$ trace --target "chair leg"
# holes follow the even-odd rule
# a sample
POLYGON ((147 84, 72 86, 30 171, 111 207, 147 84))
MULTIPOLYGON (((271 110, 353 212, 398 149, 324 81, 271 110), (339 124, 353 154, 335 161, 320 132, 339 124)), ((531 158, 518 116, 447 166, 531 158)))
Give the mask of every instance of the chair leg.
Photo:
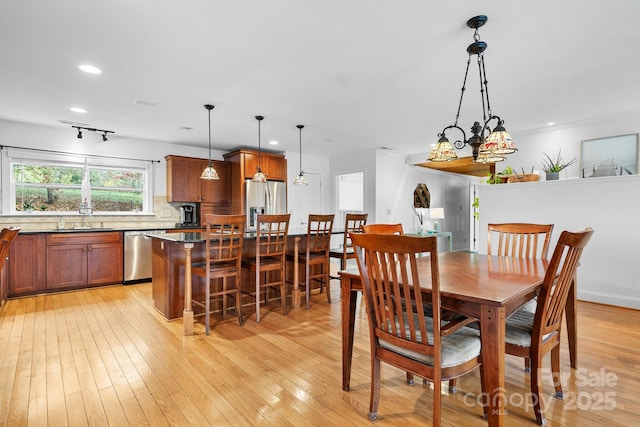
POLYGON ((531 360, 529 358, 525 358, 524 361, 525 366, 524 371, 527 372, 531 372, 531 360))
MULTIPOLYGON (((488 421, 488 412, 489 408, 488 403, 488 396, 484 395, 482 402, 483 410, 483 418, 488 421)), ((480 372, 481 390, 486 390, 485 383, 484 366, 481 364, 479 368, 480 372)))
POLYGON ((328 303, 331 303, 330 286, 330 279, 331 281, 330 274, 330 266, 328 260, 324 266, 323 264, 323 271, 324 275, 322 280, 326 283, 326 289, 327 299, 328 303))
POLYGON ((454 378, 449 380, 449 392, 452 393, 456 393, 457 391, 457 378, 454 378))
POLYGON ((555 397, 561 400, 563 399, 562 380, 560 372, 560 347, 558 343, 551 351, 552 378, 553 378, 555 390, 555 397))
POLYGON ((226 315, 227 311, 227 296, 226 292, 228 287, 228 279, 226 276, 222 278, 222 292, 223 290, 222 299, 222 318, 224 319, 226 315))
POLYGON ((206 335, 210 335, 210 294, 211 280, 207 280, 205 286, 205 331, 206 335))
POLYGON ((235 281, 236 290, 235 295, 235 305, 236 315, 238 318, 240 326, 244 326, 244 321, 242 312, 241 301, 241 294, 242 296, 240 277, 236 275, 234 279, 235 281))
POLYGON ((371 357, 371 380, 370 403, 368 418, 372 421, 377 419, 377 411, 379 402, 380 390, 380 360, 376 357, 371 357))
POLYGON ((283 308, 284 315, 287 315, 288 312, 287 307, 287 294, 286 289, 287 287, 286 282, 286 278, 283 272, 281 272, 282 277, 281 278, 280 293, 281 291, 281 300, 283 308))
POLYGON ((531 393, 536 421, 539 425, 546 425, 546 421, 543 410, 541 397, 543 391, 541 379, 542 370, 541 367, 541 355, 537 354, 532 354, 531 374, 530 377, 531 393))
POLYGON ((437 374, 438 378, 434 380, 433 397, 433 421, 432 423, 433 427, 440 427, 441 423, 441 403, 442 397, 441 392, 442 382, 440 377, 437 374))
POLYGON ((414 385, 414 374, 408 371, 406 373, 406 384, 412 386, 414 385))
POLYGON ((260 282, 261 278, 260 275, 259 270, 256 270, 256 292, 255 296, 256 314, 256 323, 259 323, 261 319, 260 318, 260 287, 261 289, 260 282))
POLYGON ((306 309, 308 310, 310 307, 310 277, 309 279, 310 273, 310 267, 308 262, 306 262, 305 265, 305 271, 306 275, 305 280, 305 289, 306 309))

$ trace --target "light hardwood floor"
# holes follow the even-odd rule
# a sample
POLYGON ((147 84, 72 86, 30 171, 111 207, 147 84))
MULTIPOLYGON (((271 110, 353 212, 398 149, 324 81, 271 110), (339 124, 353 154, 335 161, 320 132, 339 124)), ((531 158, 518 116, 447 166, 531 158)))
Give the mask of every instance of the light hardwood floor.
MULTIPOLYGON (((327 304, 325 296, 313 295, 311 310, 293 309, 286 318, 275 302, 257 325, 251 308, 245 309, 246 325, 240 328, 235 318, 215 319, 211 335, 206 337, 202 323, 195 326, 196 335, 183 338, 181 321, 166 322, 153 308, 150 283, 31 297, 7 301, 0 314, 0 426, 164 425, 187 426, 261 425, 294 426, 400 425, 405 426, 430 425, 432 394, 426 385, 407 386, 401 371, 384 365, 379 419, 374 423, 368 422, 369 372, 368 332, 362 307, 358 308, 351 392, 341 391, 341 346, 339 285, 332 285, 333 303, 327 304)), ((546 412, 549 426, 640 426, 640 312, 582 302, 579 306, 579 370, 570 369, 565 338, 562 366, 566 379, 564 402, 550 397, 554 387, 545 384, 546 412)), ((481 407, 476 403, 481 390, 477 371, 460 379, 458 393, 443 398, 443 425, 484 426, 481 407)), ((507 357, 507 426, 535 425, 528 392, 528 378, 521 359, 507 357)))

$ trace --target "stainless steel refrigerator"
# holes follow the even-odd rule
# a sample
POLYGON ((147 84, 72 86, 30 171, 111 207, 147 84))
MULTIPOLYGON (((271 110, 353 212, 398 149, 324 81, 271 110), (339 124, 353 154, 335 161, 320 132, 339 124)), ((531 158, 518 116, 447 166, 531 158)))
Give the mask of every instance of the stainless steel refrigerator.
POLYGON ((268 181, 265 183, 254 182, 250 180, 245 180, 246 190, 247 222, 248 228, 253 229, 255 228, 258 214, 283 214, 287 213, 287 204, 286 183, 278 181, 268 181))

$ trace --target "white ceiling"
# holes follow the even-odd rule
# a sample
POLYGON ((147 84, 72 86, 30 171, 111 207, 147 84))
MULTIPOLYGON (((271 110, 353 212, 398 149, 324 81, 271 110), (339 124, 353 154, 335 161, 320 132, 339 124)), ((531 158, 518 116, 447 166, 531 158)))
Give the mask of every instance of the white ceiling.
MULTIPOLYGON (((106 0, 7 0, 0 2, 0 118, 69 129, 61 120, 116 131, 111 138, 128 137, 207 147, 207 113, 202 104, 214 103, 212 139, 215 150, 257 145, 257 115, 266 116, 262 124, 262 148, 271 139, 280 140, 279 151, 298 151, 298 124, 306 124, 302 136, 304 154, 327 155, 385 146, 404 154, 425 153, 443 128, 454 120, 473 31, 465 26, 468 18, 480 14, 488 15, 488 23, 478 31, 488 46, 485 57, 493 113, 500 115, 517 143, 518 134, 544 128, 548 121, 565 124, 598 119, 640 109, 640 25, 640 0, 437 1, 409 0, 106 0), (84 74, 76 67, 87 62, 104 70, 100 76, 84 74), (84 106, 89 112, 81 115, 68 110, 73 106, 84 106), (137 100, 157 104, 152 107, 133 103, 137 100)), ((472 67, 459 124, 466 130, 481 116, 477 69, 472 67)))

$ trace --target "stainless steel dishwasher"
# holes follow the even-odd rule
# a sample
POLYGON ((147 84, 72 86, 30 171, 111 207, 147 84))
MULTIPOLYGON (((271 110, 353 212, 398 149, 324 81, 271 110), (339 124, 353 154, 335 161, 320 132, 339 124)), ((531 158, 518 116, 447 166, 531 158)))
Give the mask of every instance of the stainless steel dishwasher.
POLYGON ((124 283, 127 284, 150 280, 152 275, 152 252, 151 239, 147 234, 159 234, 167 232, 163 230, 152 230, 150 231, 128 231, 124 232, 124 283))

